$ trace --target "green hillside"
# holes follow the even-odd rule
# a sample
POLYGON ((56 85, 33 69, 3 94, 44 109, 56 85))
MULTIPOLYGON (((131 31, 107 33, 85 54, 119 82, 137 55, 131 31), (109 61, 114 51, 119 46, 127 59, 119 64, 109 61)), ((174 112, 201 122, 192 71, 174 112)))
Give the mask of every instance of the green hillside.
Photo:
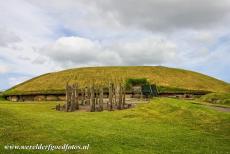
POLYGON ((200 100, 203 101, 214 104, 220 104, 228 106, 230 106, 230 93, 211 93, 207 94, 201 97, 200 100))
POLYGON ((51 93, 63 93, 67 81, 72 83, 77 81, 82 87, 87 85, 92 81, 100 84, 105 83, 109 80, 116 78, 148 78, 149 82, 157 85, 158 86, 170 87, 172 89, 178 89, 199 90, 217 92, 230 92, 230 84, 220 80, 199 73, 181 69, 170 68, 166 67, 158 66, 123 66, 121 67, 90 67, 71 69, 58 72, 50 73, 42 75, 27 81, 12 88, 8 90, 3 94, 7 95, 14 94, 51 93))

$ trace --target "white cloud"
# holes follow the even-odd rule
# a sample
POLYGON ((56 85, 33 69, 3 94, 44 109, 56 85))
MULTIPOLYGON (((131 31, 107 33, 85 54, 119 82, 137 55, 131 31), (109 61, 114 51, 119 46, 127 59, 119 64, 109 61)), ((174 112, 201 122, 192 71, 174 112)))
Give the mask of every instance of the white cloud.
POLYGON ((73 66, 80 65, 137 65, 146 65, 159 64, 167 62, 172 62, 176 57, 176 46, 174 43, 164 40, 152 37, 147 38, 143 38, 132 40, 117 40, 109 44, 104 44, 101 42, 84 38, 78 37, 62 37, 52 44, 42 49, 41 49, 40 53, 47 55, 51 59, 62 65, 69 64, 73 66))

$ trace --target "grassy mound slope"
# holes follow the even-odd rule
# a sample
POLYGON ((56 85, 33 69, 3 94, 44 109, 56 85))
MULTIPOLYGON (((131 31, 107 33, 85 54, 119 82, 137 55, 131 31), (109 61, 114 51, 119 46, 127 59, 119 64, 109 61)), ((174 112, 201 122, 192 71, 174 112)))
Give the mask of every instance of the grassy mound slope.
POLYGON ((209 93, 211 94, 207 94, 201 97, 200 99, 203 101, 215 104, 221 104, 230 106, 230 93, 209 93))
POLYGON ((128 66, 126 67, 97 67, 79 68, 66 70, 58 72, 50 73, 42 75, 27 81, 12 88, 6 91, 5 94, 20 94, 43 93, 63 93, 67 81, 73 82, 79 81, 81 86, 85 86, 88 82, 94 80, 102 82, 109 81, 107 80, 116 77, 133 78, 147 78, 150 83, 156 84, 160 86, 172 87, 172 89, 177 89, 179 88, 193 90, 200 90, 218 92, 230 92, 230 84, 220 80, 198 73, 190 71, 180 69, 170 68, 158 66, 128 66))
MULTIPOLYGON (((93 153, 97 154, 106 153, 130 153, 134 154, 145 153, 160 153, 165 154, 170 153, 228 153, 230 150, 229 143, 230 145, 230 114, 225 112, 221 112, 196 104, 190 101, 164 98, 158 98, 153 100, 148 104, 140 104, 135 108, 120 111, 108 112, 71 112, 73 113, 59 112, 54 110, 55 103, 40 103, 36 102, 30 103, 24 103, 0 102, 0 153, 10 153, 8 154, 26 153, 30 154, 37 153, 47 153, 47 151, 4 150, 4 145, 22 145, 51 144, 55 145, 70 144, 79 145, 90 144, 89 151, 81 151, 78 153, 93 153)), ((62 151, 52 151, 48 153, 67 153, 62 151)), ((69 153, 76 153, 75 150, 69 153)))

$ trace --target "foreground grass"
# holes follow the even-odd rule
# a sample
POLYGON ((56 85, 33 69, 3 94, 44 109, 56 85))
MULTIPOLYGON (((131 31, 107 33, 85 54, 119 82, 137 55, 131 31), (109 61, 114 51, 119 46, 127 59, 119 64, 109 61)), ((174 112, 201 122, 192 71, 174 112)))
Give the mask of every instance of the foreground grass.
MULTIPOLYGON (((148 104, 139 104, 136 108, 120 111, 95 113, 85 112, 74 112, 72 113, 58 112, 52 109, 56 104, 52 102, 48 103, 24 103, 0 102, 0 153, 65 153, 62 151, 55 151, 51 152, 41 151, 4 151, 3 146, 7 144, 29 145, 44 144, 51 144, 55 145, 68 144, 90 144, 89 151, 79 151, 79 153, 106 153, 130 153, 134 154, 145 153, 203 153, 230 153, 230 114, 216 111, 201 105, 195 104, 188 101, 163 98, 158 98, 153 100, 148 104)), ((77 151, 69 151, 69 153, 74 153, 77 151)))

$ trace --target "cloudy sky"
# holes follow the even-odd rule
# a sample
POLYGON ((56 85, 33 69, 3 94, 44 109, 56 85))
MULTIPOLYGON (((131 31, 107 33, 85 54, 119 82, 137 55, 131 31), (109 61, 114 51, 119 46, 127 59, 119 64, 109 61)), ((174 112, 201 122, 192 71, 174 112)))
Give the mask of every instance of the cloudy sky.
POLYGON ((67 68, 87 66, 120 65, 159 65, 182 68, 200 72, 217 78, 230 83, 230 0, 134 0, 6 0, 8 1, 0 0, 0 89, 6 89, 16 84, 38 75, 48 72, 62 70, 67 68))

